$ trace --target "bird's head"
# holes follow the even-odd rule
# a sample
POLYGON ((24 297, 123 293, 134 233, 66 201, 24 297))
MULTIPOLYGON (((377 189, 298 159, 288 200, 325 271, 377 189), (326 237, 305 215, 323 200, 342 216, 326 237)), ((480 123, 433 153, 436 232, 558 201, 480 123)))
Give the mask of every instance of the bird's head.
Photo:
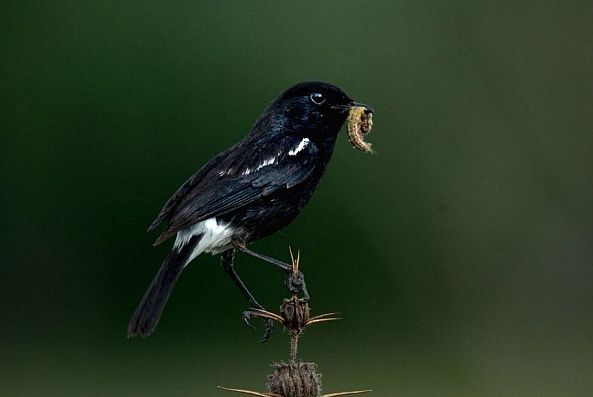
POLYGON ((371 108, 353 101, 346 93, 339 88, 331 84, 317 81, 309 81, 294 85, 281 94, 265 111, 260 120, 264 124, 280 126, 282 131, 297 134, 311 139, 320 143, 327 142, 334 142, 339 131, 346 120, 349 110, 354 106, 365 106, 368 112, 374 112, 371 108))

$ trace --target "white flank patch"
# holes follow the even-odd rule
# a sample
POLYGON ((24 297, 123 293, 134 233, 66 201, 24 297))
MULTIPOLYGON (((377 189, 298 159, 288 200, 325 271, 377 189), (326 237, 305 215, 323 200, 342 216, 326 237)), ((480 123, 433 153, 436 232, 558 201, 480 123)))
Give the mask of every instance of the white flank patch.
POLYGON ((311 141, 307 138, 303 138, 301 141, 294 149, 290 150, 288 154, 291 156, 293 156, 297 154, 305 148, 310 142, 311 141))
POLYGON ((222 223, 218 223, 217 219, 214 217, 205 220, 194 225, 177 233, 177 236, 174 245, 174 249, 181 250, 189 241, 194 235, 203 235, 200 241, 188 260, 186 265, 199 255, 205 252, 215 254, 223 251, 231 244, 231 240, 234 230, 229 224, 222 223))

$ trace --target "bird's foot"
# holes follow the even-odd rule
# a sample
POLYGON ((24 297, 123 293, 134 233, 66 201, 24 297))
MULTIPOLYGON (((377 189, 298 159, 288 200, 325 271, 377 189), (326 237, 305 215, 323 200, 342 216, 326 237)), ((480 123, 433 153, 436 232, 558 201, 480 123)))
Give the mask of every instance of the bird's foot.
POLYGON ((297 270, 296 272, 292 270, 287 272, 287 276, 285 282, 285 284, 289 292, 295 295, 302 293, 302 301, 307 302, 309 301, 309 294, 306 286, 305 279, 303 273, 297 270))
POLYGON ((296 298, 300 292, 303 296, 300 300, 305 303, 309 301, 310 297, 306 286, 305 279, 303 273, 299 271, 300 251, 297 251, 296 257, 294 256, 291 248, 289 246, 289 251, 291 258, 291 265, 290 269, 287 269, 287 276, 285 281, 285 285, 289 291, 296 298))
POLYGON ((259 318, 264 322, 265 326, 265 331, 263 337, 259 342, 263 343, 267 342, 273 333, 274 329, 274 321, 270 318, 261 315, 257 312, 253 310, 249 310, 242 313, 242 318, 246 325, 252 329, 256 329, 256 327, 252 325, 250 321, 254 318, 259 318))

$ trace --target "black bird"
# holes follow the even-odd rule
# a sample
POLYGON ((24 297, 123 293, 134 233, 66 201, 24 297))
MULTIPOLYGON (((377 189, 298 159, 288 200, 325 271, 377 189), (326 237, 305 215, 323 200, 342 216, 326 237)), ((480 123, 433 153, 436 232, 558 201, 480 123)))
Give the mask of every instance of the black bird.
MULTIPOLYGON (((152 231, 163 222, 169 223, 153 245, 159 244, 176 235, 174 245, 132 316, 128 328, 128 336, 148 336, 153 332, 176 282, 185 267, 201 253, 221 254, 221 265, 253 306, 262 308, 241 281, 234 269, 233 262, 235 249, 244 252, 274 264, 288 271, 288 264, 250 250, 245 246, 277 231, 290 223, 301 211, 316 189, 331 157, 337 136, 352 106, 365 106, 354 102, 342 89, 328 83, 312 81, 297 84, 284 92, 266 108, 246 137, 238 143, 214 157, 185 182, 169 199, 148 229, 152 231)), ((291 288, 305 287, 302 280, 290 280, 291 288)))

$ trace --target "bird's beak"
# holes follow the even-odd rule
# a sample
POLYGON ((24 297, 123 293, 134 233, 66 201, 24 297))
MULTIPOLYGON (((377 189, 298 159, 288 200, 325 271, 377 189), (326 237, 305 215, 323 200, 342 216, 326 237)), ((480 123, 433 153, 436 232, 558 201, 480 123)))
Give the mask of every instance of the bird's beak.
POLYGON ((374 109, 371 107, 362 103, 356 102, 354 101, 350 103, 350 108, 357 107, 361 107, 365 108, 365 114, 374 113, 374 109))
POLYGON ((341 110, 341 111, 345 112, 349 112, 351 108, 357 107, 361 107, 365 108, 365 114, 374 113, 374 109, 371 107, 367 105, 357 102, 353 101, 346 105, 337 105, 331 106, 335 109, 341 110))

